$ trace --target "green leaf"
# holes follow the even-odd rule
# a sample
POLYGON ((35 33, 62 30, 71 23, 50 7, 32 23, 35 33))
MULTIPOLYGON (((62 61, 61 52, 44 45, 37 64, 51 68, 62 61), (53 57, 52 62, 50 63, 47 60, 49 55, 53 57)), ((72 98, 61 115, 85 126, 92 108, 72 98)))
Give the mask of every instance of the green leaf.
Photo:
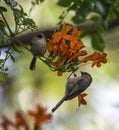
POLYGON ((75 15, 76 16, 73 16, 71 20, 76 24, 79 24, 81 20, 80 21, 79 16, 75 15))
POLYGON ((104 27, 101 25, 97 25, 93 27, 94 30, 99 33, 104 33, 105 31, 104 27))
POLYGON ((3 63, 4 61, 4 59, 0 59, 0 63, 3 63))
POLYGON ((83 31, 80 37, 82 38, 89 34, 90 30, 88 29, 84 29, 81 31, 83 31))
POLYGON ((27 15, 26 11, 25 13, 23 7, 19 4, 20 10, 19 8, 19 12, 23 15, 22 16, 24 15, 25 16, 27 16, 27 15))
POLYGON ((46 0, 34 0, 36 1, 31 1, 31 4, 34 6, 39 4, 45 1, 46 0))
POLYGON ((31 26, 35 25, 35 22, 31 19, 29 18, 25 18, 23 22, 24 25, 27 25, 31 26))
POLYGON ((104 42, 102 38, 99 34, 93 34, 91 38, 92 46, 94 49, 99 51, 103 52, 103 49, 104 51, 105 46, 104 42))
POLYGON ((12 61, 15 62, 15 60, 14 56, 10 55, 12 61))
POLYGON ((15 43, 12 45, 12 46, 14 50, 20 54, 21 54, 21 49, 20 51, 15 43))
POLYGON ((1 72, 0 73, 0 83, 4 82, 6 79, 8 75, 7 73, 1 72))
POLYGON ((95 7, 98 12, 102 15, 105 15, 106 11, 105 13, 105 9, 102 3, 98 0, 96 0, 95 3, 95 7))
POLYGON ((35 2, 35 1, 31 1, 31 3, 34 7, 36 3, 35 2))
POLYGON ((1 6, 0 7, 0 13, 6 12, 7 10, 5 7, 1 6))
POLYGON ((97 16, 92 16, 90 19, 98 23, 101 23, 102 20, 100 16, 99 15, 97 16))
POLYGON ((61 6, 66 7, 70 6, 70 5, 72 1, 73 0, 59 0, 59 2, 57 4, 61 6))
POLYGON ((5 67, 4 71, 8 71, 10 69, 6 68, 5 67))
POLYGON ((5 24, 1 19, 0 22, 0 26, 5 26, 5 24))
POLYGON ((40 0, 41 3, 45 1, 46 0, 40 0))
MULTIPOLYGON (((7 34, 5 28, 6 27, 5 23, 1 20, 0 21, 0 35, 4 35, 7 34)), ((1 40, 1 39, 0 38, 0 40, 1 40)))

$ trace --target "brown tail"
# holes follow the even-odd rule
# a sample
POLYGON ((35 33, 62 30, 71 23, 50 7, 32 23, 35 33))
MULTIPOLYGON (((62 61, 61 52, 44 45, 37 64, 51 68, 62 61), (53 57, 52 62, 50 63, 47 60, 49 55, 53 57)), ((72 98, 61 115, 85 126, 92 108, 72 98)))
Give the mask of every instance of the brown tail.
POLYGON ((30 70, 34 70, 35 68, 36 62, 36 58, 37 59, 34 55, 31 62, 29 69, 30 67, 30 70))

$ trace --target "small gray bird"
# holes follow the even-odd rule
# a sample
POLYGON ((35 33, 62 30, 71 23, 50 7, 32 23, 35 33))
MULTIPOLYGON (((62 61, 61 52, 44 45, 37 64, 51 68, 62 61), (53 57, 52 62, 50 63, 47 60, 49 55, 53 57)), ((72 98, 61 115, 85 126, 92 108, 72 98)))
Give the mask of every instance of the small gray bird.
POLYGON ((70 100, 74 98, 84 91, 88 88, 92 81, 92 78, 90 74, 86 72, 81 72, 81 76, 77 77, 71 78, 68 79, 66 85, 65 95, 57 104, 52 110, 53 113, 64 101, 70 100))
POLYGON ((47 45, 47 41, 43 33, 39 33, 37 34, 32 38, 31 42, 30 46, 31 44, 31 51, 33 55, 33 57, 29 68, 32 70, 36 69, 35 68, 36 61, 37 57, 40 57, 45 55, 47 45))

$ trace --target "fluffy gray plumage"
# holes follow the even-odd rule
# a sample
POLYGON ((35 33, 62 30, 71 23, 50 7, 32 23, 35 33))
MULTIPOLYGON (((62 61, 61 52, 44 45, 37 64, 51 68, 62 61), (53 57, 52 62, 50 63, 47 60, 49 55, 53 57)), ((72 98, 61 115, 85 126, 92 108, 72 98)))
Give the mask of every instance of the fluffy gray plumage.
POLYGON ((35 68, 36 61, 37 57, 39 57, 44 56, 46 51, 47 43, 46 39, 43 33, 38 33, 40 34, 37 34, 33 37, 30 45, 31 45, 31 51, 33 55, 33 57, 29 68, 32 70, 36 69, 35 68))
POLYGON ((89 87, 92 82, 92 78, 90 74, 86 72, 81 72, 81 76, 77 77, 71 78, 68 79, 66 85, 65 95, 57 104, 52 110, 53 113, 64 101, 70 100, 74 98, 84 91, 89 87))

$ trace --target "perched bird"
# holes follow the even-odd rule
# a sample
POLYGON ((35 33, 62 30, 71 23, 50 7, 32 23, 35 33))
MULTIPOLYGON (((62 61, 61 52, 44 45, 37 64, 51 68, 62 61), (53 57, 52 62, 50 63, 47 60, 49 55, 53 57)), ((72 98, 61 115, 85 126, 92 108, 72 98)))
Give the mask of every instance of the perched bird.
POLYGON ((35 68, 36 61, 37 57, 45 56, 44 55, 46 51, 47 43, 47 41, 43 33, 39 33, 37 34, 32 38, 31 42, 30 46, 31 44, 31 51, 33 55, 33 57, 29 68, 32 70, 36 69, 35 68))
POLYGON ((81 72, 81 76, 72 78, 68 78, 66 85, 65 95, 57 104, 52 110, 53 113, 64 101, 70 100, 74 98, 84 91, 88 88, 92 81, 92 78, 90 74, 86 72, 81 72))

